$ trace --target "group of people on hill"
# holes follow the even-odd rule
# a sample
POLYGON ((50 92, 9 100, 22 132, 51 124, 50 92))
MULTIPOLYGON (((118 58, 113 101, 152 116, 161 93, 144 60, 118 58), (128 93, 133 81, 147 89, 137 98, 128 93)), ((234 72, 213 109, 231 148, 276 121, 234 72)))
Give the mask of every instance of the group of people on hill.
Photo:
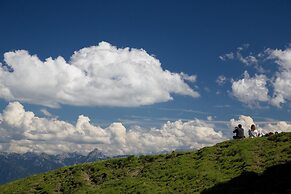
MULTIPOLYGON (((261 130, 257 130, 255 125, 253 124, 252 124, 250 129, 248 130, 248 134, 250 138, 259 137, 264 135, 261 130)), ((244 131, 244 129, 243 129, 241 124, 240 124, 234 129, 233 133, 235 133, 235 136, 233 136, 233 139, 240 139, 245 138, 244 131)))

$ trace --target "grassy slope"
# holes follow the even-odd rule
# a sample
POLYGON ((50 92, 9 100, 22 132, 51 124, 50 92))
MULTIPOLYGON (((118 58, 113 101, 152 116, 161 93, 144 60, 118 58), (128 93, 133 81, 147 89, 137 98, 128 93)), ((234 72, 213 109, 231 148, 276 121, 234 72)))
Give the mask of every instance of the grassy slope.
MULTIPOLYGON (((215 192, 215 188, 222 192, 221 188, 230 187, 229 182, 234 181, 248 173, 254 173, 249 177, 259 176, 269 167, 282 164, 291 164, 291 133, 283 133, 269 137, 239 140, 234 140, 223 142, 211 147, 207 147, 198 151, 173 153, 165 155, 132 157, 120 159, 115 159, 84 164, 63 168, 43 174, 37 175, 0 186, 1 193, 106 193, 175 193, 179 192, 186 193, 215 192)), ((248 176, 243 180, 247 182, 248 176)))

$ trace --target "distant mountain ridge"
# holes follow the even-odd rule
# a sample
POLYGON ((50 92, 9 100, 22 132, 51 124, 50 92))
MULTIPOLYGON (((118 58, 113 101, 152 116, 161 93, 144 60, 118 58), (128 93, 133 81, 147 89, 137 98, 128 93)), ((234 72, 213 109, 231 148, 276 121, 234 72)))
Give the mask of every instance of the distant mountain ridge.
POLYGON ((35 174, 52 170, 58 168, 66 166, 95 161, 100 160, 108 159, 109 157, 105 155, 98 149, 95 149, 85 156, 75 152, 73 153, 67 153, 55 155, 51 155, 43 153, 37 153, 29 152, 22 154, 16 153, 12 153, 0 152, 0 184, 6 183, 17 179, 26 177, 35 174))

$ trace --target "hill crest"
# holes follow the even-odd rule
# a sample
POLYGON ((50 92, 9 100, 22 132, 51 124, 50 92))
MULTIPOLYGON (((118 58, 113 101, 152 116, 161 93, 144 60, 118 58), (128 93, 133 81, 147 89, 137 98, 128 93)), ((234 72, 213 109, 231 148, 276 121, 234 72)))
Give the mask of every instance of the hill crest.
POLYGON ((291 188, 288 183, 290 179, 291 147, 291 133, 282 133, 268 137, 252 138, 254 139, 232 140, 223 142, 211 147, 206 147, 197 151, 183 152, 174 152, 170 154, 151 156, 130 156, 126 158, 108 160, 72 166, 59 169, 43 174, 37 175, 1 186, 0 189, 3 193, 16 193, 20 192, 29 193, 178 193, 228 193, 234 191, 237 193, 266 193, 271 192, 276 193, 289 192, 291 188), (256 181, 261 184, 258 187, 248 186, 256 183, 256 181), (286 178, 282 179, 281 172, 286 178), (236 190, 230 190, 233 186, 236 190), (241 181, 239 185, 237 181, 241 181))

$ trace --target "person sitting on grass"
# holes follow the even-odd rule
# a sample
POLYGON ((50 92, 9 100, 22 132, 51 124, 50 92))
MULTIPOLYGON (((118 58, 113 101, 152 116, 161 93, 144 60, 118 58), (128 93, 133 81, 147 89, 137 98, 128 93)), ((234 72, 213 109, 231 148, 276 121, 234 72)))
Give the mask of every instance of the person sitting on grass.
POLYGON ((235 130, 232 132, 237 134, 234 136, 233 135, 233 139, 240 139, 245 138, 244 133, 244 129, 243 129, 241 124, 239 124, 238 127, 235 127, 235 130))
POLYGON ((259 135, 259 133, 254 124, 253 125, 252 123, 251 128, 248 132, 250 138, 258 137, 259 135))

